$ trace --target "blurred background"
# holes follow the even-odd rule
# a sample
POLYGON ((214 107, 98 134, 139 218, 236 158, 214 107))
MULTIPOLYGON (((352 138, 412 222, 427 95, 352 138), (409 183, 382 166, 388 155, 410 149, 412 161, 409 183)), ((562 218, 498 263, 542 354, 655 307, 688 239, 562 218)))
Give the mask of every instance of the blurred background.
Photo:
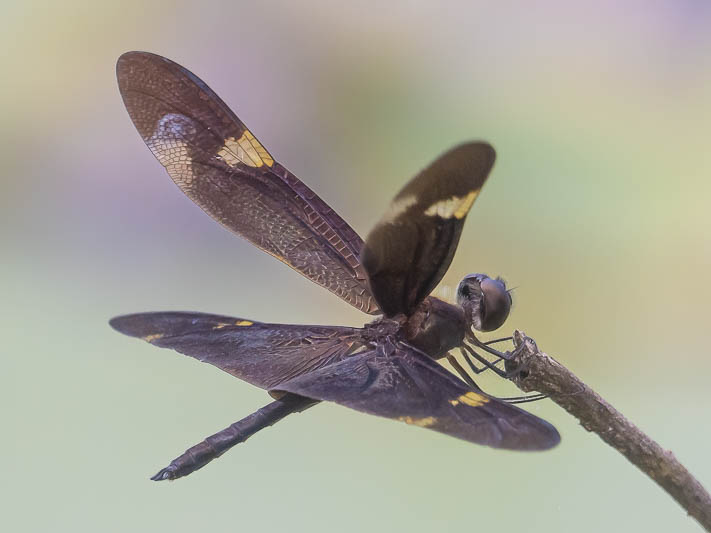
MULTIPOLYGON (((552 452, 533 454, 496 451, 327 404, 284 420, 185 480, 157 484, 147 479, 188 447, 270 401, 266 393, 192 359, 117 334, 106 323, 115 314, 152 310, 190 310, 227 314, 261 321, 361 325, 367 317, 220 227, 180 193, 142 142, 122 105, 113 70, 119 54, 134 49, 160 53, 190 68, 222 96, 278 160, 290 168, 365 236, 402 184, 441 152, 466 139, 486 139, 496 147, 499 161, 469 217, 455 259, 437 294, 450 296, 462 276, 473 271, 503 276, 516 290, 514 312, 502 332, 521 328, 679 458, 707 486, 711 486, 709 370, 710 230, 711 4, 705 1, 576 2, 392 2, 4 2, 0 8, 0 209, 2 324, 3 511, 0 521, 5 531, 193 531, 198 530, 291 531, 698 531, 698 526, 656 485, 548 400, 527 407, 558 426, 564 441, 552 452)), ((492 393, 512 395, 518 390, 491 375, 480 381, 492 393)))

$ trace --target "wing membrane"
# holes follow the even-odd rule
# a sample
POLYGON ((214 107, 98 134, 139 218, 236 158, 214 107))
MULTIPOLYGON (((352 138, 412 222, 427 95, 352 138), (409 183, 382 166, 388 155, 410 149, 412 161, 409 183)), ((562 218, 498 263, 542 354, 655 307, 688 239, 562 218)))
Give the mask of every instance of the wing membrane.
POLYGON ((240 120, 204 82, 182 67, 162 57, 142 52, 130 52, 122 55, 117 64, 117 75, 120 91, 129 114, 144 141, 182 191, 218 222, 366 313, 377 314, 379 310, 368 288, 367 277, 359 258, 363 243, 354 230, 322 200, 296 177, 276 161, 240 120))
POLYGON ((359 411, 424 427, 472 442, 498 448, 521 450, 543 450, 556 445, 560 439, 558 432, 548 423, 514 406, 493 398, 478 390, 473 390, 424 354, 404 345, 397 345, 391 353, 375 350, 360 353, 283 383, 277 387, 278 391, 285 391, 320 400, 332 401, 359 411))
POLYGON ((467 214, 487 178, 495 159, 494 149, 486 143, 474 142, 457 147, 442 155, 407 184, 394 199, 386 213, 367 237, 361 258, 369 278, 371 291, 380 307, 387 316, 403 313, 410 315, 443 277, 453 258, 467 214))
POLYGON ((340 327, 267 324, 239 318, 208 314, 179 312, 155 312, 120 316, 109 321, 113 328, 127 335, 140 338, 156 346, 173 349, 183 354, 213 365, 256 386, 266 389, 274 388, 282 382, 340 360, 360 347, 360 329, 340 327))

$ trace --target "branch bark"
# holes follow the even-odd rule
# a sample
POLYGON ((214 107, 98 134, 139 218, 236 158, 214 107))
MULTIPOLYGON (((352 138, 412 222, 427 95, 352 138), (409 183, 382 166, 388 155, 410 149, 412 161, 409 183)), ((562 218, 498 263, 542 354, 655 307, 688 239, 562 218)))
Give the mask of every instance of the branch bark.
POLYGON ((597 434, 601 439, 621 453, 631 462, 651 478, 681 505, 689 515, 696 519, 705 530, 711 532, 711 496, 693 475, 677 460, 672 452, 664 449, 632 423, 623 415, 560 363, 538 349, 535 341, 517 330, 514 334, 515 349, 513 358, 506 363, 508 370, 521 369, 512 380, 523 392, 537 391, 549 395, 554 402, 578 419, 584 428, 597 434))

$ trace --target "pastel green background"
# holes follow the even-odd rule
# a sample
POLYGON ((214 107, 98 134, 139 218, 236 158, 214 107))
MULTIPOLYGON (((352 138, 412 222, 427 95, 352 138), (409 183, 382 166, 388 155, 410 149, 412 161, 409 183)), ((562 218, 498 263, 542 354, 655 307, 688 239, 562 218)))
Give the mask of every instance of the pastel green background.
MULTIPOLYGON (((467 139, 486 139, 496 147, 499 161, 469 216, 457 254, 439 292, 446 295, 467 272, 503 275, 515 289, 515 309, 503 332, 522 328, 674 454, 709 487, 711 481, 709 303, 711 299, 711 181, 711 3, 672 0, 615 2, 325 2, 3 2, 0 6, 0 285, 2 321, 0 527, 4 531, 247 531, 282 532, 577 531, 699 531, 698 526, 658 487, 549 401, 532 404, 530 410, 557 425, 564 440, 554 451, 538 454, 500 452, 326 404, 267 429, 198 473, 174 483, 153 483, 147 478, 189 446, 268 402, 268 395, 209 366, 117 334, 106 325, 111 315, 148 310, 197 310, 277 322, 360 325, 367 317, 217 225, 179 192, 139 138, 122 105, 113 68, 120 53, 134 49, 160 53, 192 69, 226 100, 270 151, 365 235, 404 181, 444 150, 467 139)), ((493 393, 515 394, 517 389, 490 376, 481 383, 493 393)))

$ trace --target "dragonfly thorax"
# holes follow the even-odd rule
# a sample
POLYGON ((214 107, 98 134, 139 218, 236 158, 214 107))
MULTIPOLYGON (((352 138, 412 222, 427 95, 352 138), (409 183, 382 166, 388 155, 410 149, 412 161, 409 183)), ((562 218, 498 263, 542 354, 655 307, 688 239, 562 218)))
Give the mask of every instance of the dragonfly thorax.
POLYGON ((403 331, 407 342, 433 358, 437 359, 445 356, 449 350, 462 345, 467 326, 466 316, 463 309, 458 305, 452 305, 434 297, 427 297, 403 325, 403 331))

